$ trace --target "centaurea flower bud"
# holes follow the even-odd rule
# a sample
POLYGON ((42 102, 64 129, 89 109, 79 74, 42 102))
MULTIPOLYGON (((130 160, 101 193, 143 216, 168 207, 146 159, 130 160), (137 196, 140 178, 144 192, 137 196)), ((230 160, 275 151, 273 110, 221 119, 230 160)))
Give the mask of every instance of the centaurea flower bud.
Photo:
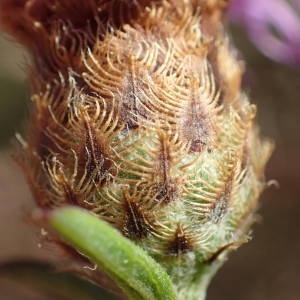
POLYGON ((256 107, 250 103, 247 96, 240 87, 244 64, 238 59, 222 24, 222 13, 227 1, 202 0, 126 1, 91 0, 87 1, 70 0, 62 1, 25 0, 21 1, 5 0, 1 2, 1 21, 4 28, 26 46, 32 55, 31 75, 32 111, 24 147, 19 162, 26 174, 38 206, 47 209, 69 204, 79 206, 89 210, 115 227, 124 235, 139 245, 166 267, 178 286, 178 294, 183 295, 194 288, 183 283, 194 280, 200 266, 213 265, 222 254, 237 247, 247 239, 257 205, 257 200, 265 184, 263 171, 272 149, 271 143, 260 139, 258 130, 254 122, 256 107))

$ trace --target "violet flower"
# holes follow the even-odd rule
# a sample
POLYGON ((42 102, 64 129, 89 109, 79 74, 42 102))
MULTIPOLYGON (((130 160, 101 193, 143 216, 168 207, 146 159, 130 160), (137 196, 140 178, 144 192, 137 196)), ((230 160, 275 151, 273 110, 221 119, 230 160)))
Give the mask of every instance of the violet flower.
POLYGON ((233 0, 229 10, 229 16, 233 22, 235 22, 245 27, 250 38, 258 49, 273 60, 300 67, 300 0, 293 0, 289 1, 285 0, 233 0))

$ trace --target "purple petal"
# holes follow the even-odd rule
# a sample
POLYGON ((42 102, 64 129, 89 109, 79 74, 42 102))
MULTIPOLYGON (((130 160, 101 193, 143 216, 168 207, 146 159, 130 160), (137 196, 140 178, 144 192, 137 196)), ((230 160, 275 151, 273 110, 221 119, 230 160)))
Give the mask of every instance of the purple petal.
MULTIPOLYGON (((245 27, 248 32, 249 36, 257 47, 266 55, 278 61, 281 61, 287 63, 300 65, 300 11, 299 13, 289 5, 287 1, 281 0, 234 0, 229 11, 229 16, 233 21, 238 23, 245 27), (271 27, 275 29, 279 35, 277 36, 273 33, 271 27)), ((300 7, 300 0, 294 0, 294 4, 300 7)))

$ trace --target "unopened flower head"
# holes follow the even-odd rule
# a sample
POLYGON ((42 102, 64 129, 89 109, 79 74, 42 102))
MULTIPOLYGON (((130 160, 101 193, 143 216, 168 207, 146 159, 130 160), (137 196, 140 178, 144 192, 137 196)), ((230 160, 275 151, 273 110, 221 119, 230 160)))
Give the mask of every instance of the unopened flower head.
POLYGON ((237 246, 247 238, 259 195, 264 187, 264 167, 272 148, 270 142, 261 140, 254 122, 256 110, 240 87, 244 64, 238 60, 222 25, 221 18, 226 1, 202 0, 138 1, 77 0, 59 1, 20 1, 6 0, 1 3, 2 26, 27 47, 32 55, 30 78, 32 95, 32 111, 22 155, 19 162, 26 174, 37 203, 41 208, 51 208, 70 204, 86 208, 111 224, 158 259, 169 257, 176 259, 191 255, 201 262, 211 262, 223 251, 237 246))

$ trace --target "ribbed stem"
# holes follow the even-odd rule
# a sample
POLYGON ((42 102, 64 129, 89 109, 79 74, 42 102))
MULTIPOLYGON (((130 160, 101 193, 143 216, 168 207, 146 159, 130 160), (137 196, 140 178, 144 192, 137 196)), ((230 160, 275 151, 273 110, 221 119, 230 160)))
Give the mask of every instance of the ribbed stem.
POLYGON ((227 254, 223 253, 212 262, 204 263, 199 259, 193 255, 186 255, 185 258, 177 258, 177 260, 164 262, 165 261, 161 261, 171 278, 175 288, 177 297, 177 300, 205 300, 208 287, 212 279, 216 273, 226 260, 227 254))
POLYGON ((186 293, 183 294, 185 295, 180 295, 177 300, 205 300, 206 298, 207 290, 210 283, 212 279, 216 273, 223 264, 224 260, 215 262, 211 265, 207 266, 203 266, 203 268, 200 268, 199 271, 197 279, 193 282, 190 286, 186 287, 186 293))

